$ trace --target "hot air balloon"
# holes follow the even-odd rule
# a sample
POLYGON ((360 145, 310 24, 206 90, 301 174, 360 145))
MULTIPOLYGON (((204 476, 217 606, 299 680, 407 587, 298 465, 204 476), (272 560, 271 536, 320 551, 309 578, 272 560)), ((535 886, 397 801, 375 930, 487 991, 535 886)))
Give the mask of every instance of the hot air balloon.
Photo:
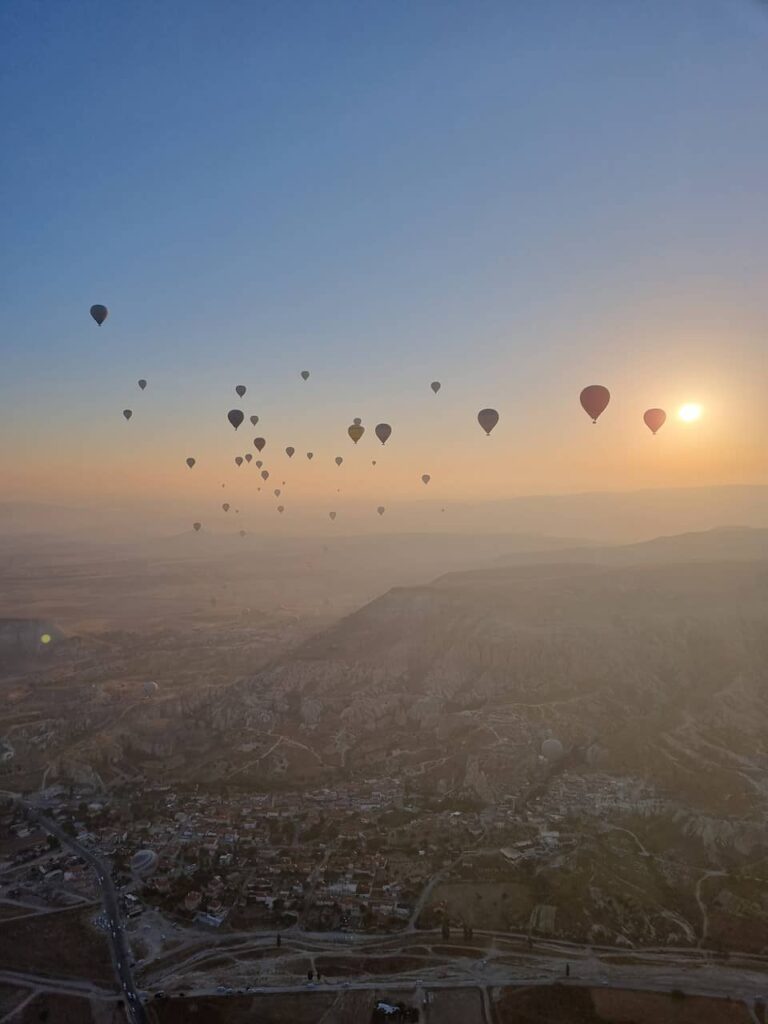
POLYGON ((375 428, 375 432, 377 437, 381 442, 384 445, 392 433, 392 429, 390 425, 385 423, 380 423, 375 428))
POLYGON ((491 431, 495 428, 499 420, 499 413, 494 409, 488 408, 480 411, 477 417, 479 424, 486 433, 486 435, 490 435, 491 431))
POLYGON ((303 370, 300 375, 305 382, 308 378, 309 378, 310 374, 308 370, 303 370))
POLYGON ((383 506, 378 506, 377 509, 378 514, 381 516, 383 515, 385 511, 385 507, 383 506))
POLYGON ((646 410, 643 417, 645 423, 654 435, 664 424, 666 420, 666 414, 664 410, 656 408, 646 410))
POLYGON ((193 528, 195 532, 199 532, 201 528, 202 524, 200 522, 197 522, 193 523, 193 528))
POLYGON ((236 456, 234 462, 235 460, 235 464, 239 467, 241 466, 243 462, 243 458, 240 456, 236 456))
POLYGON ((261 471, 261 476, 264 481, 266 481, 269 477, 269 472, 265 469, 261 471))
POLYGON ((377 463, 376 460, 372 460, 372 464, 374 467, 377 463))
POLYGON ((430 386, 434 393, 437 394, 441 388, 441 383, 438 381, 433 381, 430 386))
POLYGON ((274 492, 275 497, 280 497, 281 493, 281 492, 280 488, 275 488, 273 494, 274 492))
POLYGON ((131 409, 124 409, 123 411, 123 415, 127 422, 132 417, 133 413, 131 409))
POLYGON ((262 452, 266 444, 266 440, 262 437, 256 437, 253 442, 255 448, 260 452, 262 452))
POLYGON ((610 393, 607 388, 601 385, 590 385, 582 390, 580 394, 580 402, 583 408, 592 419, 595 424, 598 418, 607 407, 610 400, 610 393))
POLYGON ((335 511, 331 511, 330 513, 329 511, 329 517, 332 521, 335 520, 337 514, 335 511))
POLYGON ((244 414, 241 410, 233 409, 228 412, 227 417, 234 429, 237 430, 244 420, 244 414))
POLYGON ((553 762, 559 760, 564 754, 562 743, 558 739, 550 737, 544 740, 541 746, 541 754, 549 761, 553 762))
POLYGON ((313 452, 309 451, 311 452, 307 452, 306 455, 307 459, 311 461, 313 457, 313 452))
POLYGON ((147 384, 147 380, 145 379, 139 379, 137 383, 140 389, 143 390, 146 388, 147 384))
POLYGON ((261 460, 256 460, 255 464, 257 468, 261 469, 263 465, 263 461, 261 460))
POLYGON ((253 457, 251 453, 246 453, 244 456, 245 461, 248 463, 252 462, 253 457))
POLYGON ((421 477, 422 482, 426 485, 430 482, 431 476, 428 474, 423 474, 421 477))
POLYGON ((246 531, 242 529, 239 532, 239 534, 241 538, 245 537, 246 533, 246 531))
POLYGON ((228 512, 230 508, 230 504, 226 502, 222 504, 222 509, 226 512, 228 512))
POLYGON ((196 463, 196 459, 193 457, 189 457, 185 460, 187 465, 190 469, 193 468, 196 463))
POLYGON ((247 390, 246 386, 242 385, 238 385, 234 388, 236 392, 241 399, 245 394, 247 390))
POLYGON ((278 507, 277 505, 277 511, 282 514, 284 511, 284 507, 283 505, 279 505, 278 507))
POLYGON ((356 445, 363 435, 366 429, 361 424, 361 418, 355 418, 352 425, 348 429, 348 434, 356 445))
POLYGON ((259 420, 259 416, 254 414, 249 417, 251 424, 255 426, 258 422, 259 420))
POLYGON ((293 456, 295 452, 295 448, 291 446, 287 446, 289 447, 286 447, 285 451, 289 458, 293 456))
POLYGON ((343 462, 343 458, 341 456, 337 456, 334 460, 337 466, 341 466, 343 462))
POLYGON ((101 304, 93 304, 90 309, 90 314, 97 324, 97 325, 101 326, 108 316, 108 310, 106 306, 101 304))

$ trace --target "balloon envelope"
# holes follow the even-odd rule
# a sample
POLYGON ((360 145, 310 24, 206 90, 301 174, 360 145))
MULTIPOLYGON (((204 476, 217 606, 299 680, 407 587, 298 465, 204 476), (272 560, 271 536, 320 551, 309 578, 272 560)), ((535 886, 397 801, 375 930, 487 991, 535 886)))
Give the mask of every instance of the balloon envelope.
POLYGON ((193 524, 193 529, 198 533, 201 528, 202 524, 200 522, 196 522, 194 523, 193 524))
POLYGON ((477 418, 480 425, 487 435, 492 431, 499 421, 499 413, 494 409, 488 408, 480 411, 478 414, 477 418))
POLYGON ((380 506, 376 508, 379 515, 383 515, 385 511, 385 507, 384 506, 380 506))
POLYGON ((541 753, 548 761, 558 761, 563 755, 563 747, 560 741, 555 738, 549 738, 544 740, 541 746, 541 753))
POLYGON ((145 379, 139 379, 137 383, 141 390, 145 389, 147 385, 147 380, 145 379))
POLYGON ((186 460, 186 464, 190 469, 193 468, 196 463, 196 461, 194 457, 188 457, 186 460))
POLYGON ((335 511, 331 511, 330 513, 329 511, 329 517, 331 520, 335 520, 336 516, 337 513, 335 511))
POLYGON ((261 460, 256 460, 255 464, 257 467, 257 468, 261 469, 263 465, 263 461, 261 460))
POLYGON ((227 417, 233 428, 237 430, 244 420, 244 414, 241 410, 233 409, 228 412, 227 417))
POLYGON ((607 407, 610 401, 610 393, 607 388, 601 385, 590 385, 582 390, 580 394, 580 402, 583 408, 592 419, 595 424, 598 418, 607 407))
POLYGON ((309 451, 311 452, 307 452, 306 455, 307 459, 311 461, 313 457, 313 452, 309 451))
POLYGON ((259 452, 263 451, 266 444, 266 440, 262 437, 256 437, 253 442, 254 446, 259 452))
POLYGON ((252 425, 256 425, 257 424, 259 420, 259 416, 254 414, 249 417, 250 421, 252 425))
POLYGON ((441 387, 441 383, 438 381, 433 381, 430 386, 434 393, 437 394, 441 387))
POLYGON ((246 453, 244 457, 246 461, 246 462, 250 463, 251 462, 253 457, 251 453, 246 453))
POLYGON ((229 503, 222 503, 222 508, 225 512, 229 511, 230 505, 229 503))
POLYGON ((284 507, 283 505, 279 505, 278 507, 277 505, 277 511, 282 514, 284 511, 284 507))
POLYGON ((106 306, 101 304, 95 304, 90 307, 90 314, 97 324, 97 325, 101 326, 108 316, 108 310, 106 306))
POLYGON ((130 420, 133 414, 131 409, 127 409, 123 410, 123 416, 124 416, 126 420, 130 420))
POLYGON ((243 397, 247 390, 246 386, 242 385, 238 385, 234 388, 239 397, 243 397))
POLYGON ((644 422, 652 432, 654 434, 663 426, 666 420, 666 414, 664 410, 657 408, 647 410, 644 414, 644 422))
POLYGON ((422 482, 426 485, 430 482, 431 476, 428 474, 423 474, 421 478, 422 482))
POLYGON ((310 375, 309 371, 305 370, 302 370, 300 376, 301 374, 302 379, 306 381, 309 377, 310 375))
POLYGON ((392 429, 390 425, 385 423, 380 423, 375 428, 375 432, 382 445, 386 443, 392 432, 392 429))
POLYGON ((353 423, 348 429, 348 434, 356 445, 365 432, 365 428, 359 423, 353 423))
POLYGON ((244 459, 240 456, 236 456, 234 461, 238 467, 242 465, 244 459))
POLYGON ((269 472, 265 469, 261 471, 261 476, 264 481, 266 481, 269 477, 269 472))
POLYGON ((293 456, 295 452, 295 448, 291 446, 287 446, 289 447, 286 447, 285 451, 289 458, 293 456))
POLYGON ((280 488, 275 488, 273 494, 274 492, 275 497, 279 497, 281 495, 281 491, 280 488))
POLYGON ((343 459, 341 456, 337 456, 334 461, 335 461, 336 465, 339 466, 343 463, 343 459))

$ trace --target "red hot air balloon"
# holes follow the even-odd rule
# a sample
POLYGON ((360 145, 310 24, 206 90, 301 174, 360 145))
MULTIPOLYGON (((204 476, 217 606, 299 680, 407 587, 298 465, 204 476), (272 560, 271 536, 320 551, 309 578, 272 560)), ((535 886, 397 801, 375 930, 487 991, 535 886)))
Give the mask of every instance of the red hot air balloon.
POLYGON ((610 393, 607 388, 601 385, 591 385, 586 387, 581 391, 580 398, 580 402, 583 408, 596 424, 599 417, 606 409, 610 401, 610 393))
POLYGON ((657 408, 647 409, 643 417, 645 423, 654 435, 664 424, 666 420, 666 414, 664 410, 657 408))

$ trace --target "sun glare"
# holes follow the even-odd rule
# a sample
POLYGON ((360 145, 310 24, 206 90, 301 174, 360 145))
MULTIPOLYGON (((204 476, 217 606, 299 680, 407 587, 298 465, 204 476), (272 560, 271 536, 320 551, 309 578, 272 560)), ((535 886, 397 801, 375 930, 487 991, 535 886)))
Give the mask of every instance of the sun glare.
POLYGON ((702 406, 696 403, 685 403, 680 409, 678 414, 680 419, 686 422, 693 422, 699 419, 702 414, 702 406))

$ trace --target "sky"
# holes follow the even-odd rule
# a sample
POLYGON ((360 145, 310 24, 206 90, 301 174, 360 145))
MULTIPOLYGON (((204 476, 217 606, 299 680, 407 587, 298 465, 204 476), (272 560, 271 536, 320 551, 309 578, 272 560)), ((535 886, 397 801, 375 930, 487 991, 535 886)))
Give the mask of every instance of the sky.
POLYGON ((0 475, 3 499, 70 503, 170 498, 195 518, 226 495, 275 515, 275 505, 394 507, 400 502, 490 502, 521 495, 767 482, 765 268, 768 264, 768 6, 749 0, 466 2, 149 2, 7 0, 0 8, 0 236, 0 475), (613 401, 595 426, 579 407, 579 391, 592 382, 609 386, 613 401), (266 484, 252 465, 236 469, 233 457, 251 450, 253 435, 265 436, 266 484), (225 417, 233 406, 260 415, 259 428, 233 431, 225 417), (664 407, 669 420, 655 437, 642 425, 643 410, 664 407), (500 411, 499 427, 485 438, 475 414, 488 405, 500 411), (702 419, 686 425, 675 414, 684 402, 702 403, 702 419), (345 429, 359 415, 368 431, 356 448, 345 429), (87 312, 97 301, 111 310, 100 329, 87 312), (394 427, 385 449, 372 436, 381 420, 394 427), (243 403, 233 393, 239 382, 249 387, 243 403))

